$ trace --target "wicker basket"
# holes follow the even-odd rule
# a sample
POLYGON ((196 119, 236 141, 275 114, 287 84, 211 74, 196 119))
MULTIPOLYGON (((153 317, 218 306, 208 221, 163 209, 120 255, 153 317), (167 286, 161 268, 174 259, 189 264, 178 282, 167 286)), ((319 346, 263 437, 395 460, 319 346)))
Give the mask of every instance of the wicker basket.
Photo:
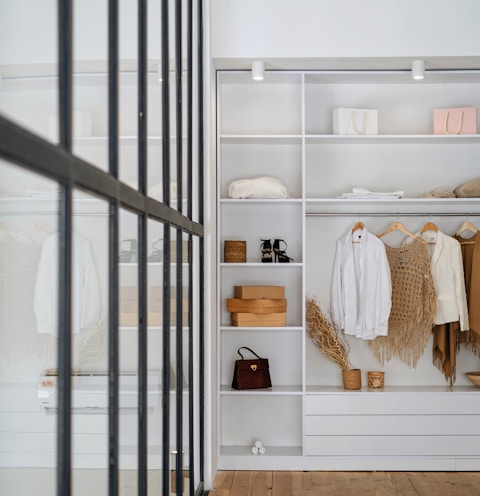
POLYGON ((246 241, 238 240, 226 240, 224 243, 224 262, 229 263, 246 263, 246 241))
POLYGON ((361 389, 361 369, 352 369, 350 370, 342 370, 342 377, 343 381, 344 389, 351 390, 356 390, 361 389))
POLYGON ((383 388, 384 386, 384 372, 382 371, 371 371, 367 372, 368 383, 368 387, 373 389, 378 388, 383 388))

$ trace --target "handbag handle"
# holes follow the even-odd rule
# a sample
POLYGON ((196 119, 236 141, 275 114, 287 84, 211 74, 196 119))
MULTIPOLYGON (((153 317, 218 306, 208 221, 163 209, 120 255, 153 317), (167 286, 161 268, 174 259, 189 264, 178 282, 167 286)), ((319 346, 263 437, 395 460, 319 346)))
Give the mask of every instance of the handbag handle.
POLYGON ((237 351, 237 352, 241 357, 243 361, 244 357, 240 351, 240 350, 245 349, 249 351, 259 359, 261 359, 261 357, 257 355, 254 351, 249 348, 244 346, 245 347, 240 347, 237 351))
POLYGON ((460 116, 459 125, 456 131, 452 133, 448 133, 448 125, 449 113, 448 110, 445 114, 444 125, 444 133, 447 135, 451 134, 455 135, 459 134, 462 128, 463 124, 463 111, 460 112, 460 116))

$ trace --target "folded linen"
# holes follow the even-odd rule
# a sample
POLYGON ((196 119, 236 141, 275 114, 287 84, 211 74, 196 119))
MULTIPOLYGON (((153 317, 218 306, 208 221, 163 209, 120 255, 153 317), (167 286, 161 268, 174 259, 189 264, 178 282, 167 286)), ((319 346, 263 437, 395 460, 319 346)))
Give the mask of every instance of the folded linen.
POLYGON ((389 192, 379 192, 371 191, 365 188, 361 187, 354 187, 350 193, 344 193, 336 198, 355 199, 395 199, 402 198, 405 192, 401 190, 397 191, 389 192))

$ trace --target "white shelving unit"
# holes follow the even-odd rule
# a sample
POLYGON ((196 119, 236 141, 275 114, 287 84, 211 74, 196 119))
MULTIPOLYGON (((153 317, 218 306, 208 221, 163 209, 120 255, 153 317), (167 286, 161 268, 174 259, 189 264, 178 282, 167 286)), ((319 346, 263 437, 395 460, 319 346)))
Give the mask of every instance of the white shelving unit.
POLYGON ((431 218, 448 235, 456 231, 468 215, 480 215, 480 199, 429 199, 421 196, 437 187, 453 188, 479 175, 480 135, 433 136, 433 108, 480 106, 480 71, 440 71, 428 74, 423 82, 412 81, 409 71, 325 72, 314 71, 267 72, 264 82, 252 81, 249 72, 218 72, 217 87, 217 167, 218 339, 218 409, 219 469, 443 470, 480 470, 478 415, 479 392, 464 376, 464 372, 479 369, 478 358, 463 348, 457 358, 457 380, 452 390, 432 361, 431 342, 415 370, 395 360, 380 366, 364 341, 349 339, 351 363, 362 370, 365 385, 367 370, 385 370, 386 386, 382 391, 344 391, 339 368, 321 355, 306 335, 304 304, 306 296, 314 296, 328 313, 331 275, 336 240, 345 234, 360 217, 370 232, 379 232, 399 217, 413 232, 431 218), (288 302, 286 328, 232 327, 225 303, 236 285, 284 285, 288 302), (238 347, 248 346, 269 359, 273 388, 269 390, 236 391, 230 387, 238 347), (379 111, 379 135, 345 136, 332 134, 332 110, 337 107, 374 108, 379 111), (236 200, 228 198, 228 186, 233 180, 264 175, 277 177, 288 187, 289 198, 276 200, 236 200), (261 264, 260 242, 266 238, 282 238, 288 243, 287 254, 295 260, 290 264, 261 264), (374 191, 405 191, 404 198, 396 200, 346 200, 337 197, 359 185, 374 191), (247 263, 224 263, 223 256, 224 240, 247 240, 247 263), (267 450, 264 456, 253 456, 250 449, 255 439, 261 439, 267 450))

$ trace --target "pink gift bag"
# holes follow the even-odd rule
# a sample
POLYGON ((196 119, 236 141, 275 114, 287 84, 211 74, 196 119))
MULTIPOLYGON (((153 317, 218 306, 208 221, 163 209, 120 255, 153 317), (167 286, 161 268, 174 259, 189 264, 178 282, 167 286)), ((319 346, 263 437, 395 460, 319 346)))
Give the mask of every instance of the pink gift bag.
POLYGON ((474 134, 477 134, 477 124, 476 107, 464 107, 462 108, 456 108, 434 109, 434 134, 443 135, 474 134))

